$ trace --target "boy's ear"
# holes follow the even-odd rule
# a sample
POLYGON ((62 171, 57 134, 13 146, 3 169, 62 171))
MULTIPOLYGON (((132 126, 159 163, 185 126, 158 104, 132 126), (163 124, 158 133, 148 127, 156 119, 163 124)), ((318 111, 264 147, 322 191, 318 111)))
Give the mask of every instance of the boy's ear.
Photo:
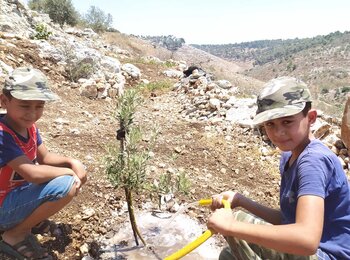
POLYGON ((310 124, 316 123, 315 122, 317 118, 317 113, 316 109, 312 109, 308 111, 308 119, 310 124))
POLYGON ((6 96, 2 93, 0 95, 0 107, 5 108, 6 108, 6 105, 8 100, 6 96))

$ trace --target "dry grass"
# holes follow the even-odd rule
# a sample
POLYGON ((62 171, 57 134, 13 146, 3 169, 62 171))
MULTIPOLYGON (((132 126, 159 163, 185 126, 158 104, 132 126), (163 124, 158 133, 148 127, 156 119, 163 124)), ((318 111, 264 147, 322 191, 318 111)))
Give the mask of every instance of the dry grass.
POLYGON ((154 46, 150 43, 141 39, 121 33, 115 32, 107 32, 102 35, 104 40, 108 43, 113 44, 125 50, 129 51, 132 55, 143 56, 154 56, 160 58, 161 60, 165 60, 170 59, 172 53, 164 48, 158 46, 154 46))
POLYGON ((171 59, 172 57, 176 60, 183 60, 189 65, 195 65, 203 68, 206 72, 214 75, 218 79, 225 79, 230 81, 234 86, 238 86, 241 93, 252 94, 257 93, 264 82, 239 74, 243 71, 252 66, 249 62, 234 63, 220 58, 198 49, 185 45, 174 53, 162 47, 153 45, 149 42, 145 41, 141 39, 116 32, 107 32, 102 35, 103 39, 108 43, 113 44, 125 50, 129 51, 132 55, 140 57, 151 56, 157 57, 164 61, 171 59))

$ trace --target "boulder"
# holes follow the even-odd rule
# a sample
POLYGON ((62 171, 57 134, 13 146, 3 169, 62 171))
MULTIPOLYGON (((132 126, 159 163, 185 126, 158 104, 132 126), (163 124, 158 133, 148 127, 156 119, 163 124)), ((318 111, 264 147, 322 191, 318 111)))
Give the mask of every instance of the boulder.
POLYGON ((348 96, 347 101, 345 105, 344 111, 341 124, 341 138, 343 142, 347 149, 349 149, 350 147, 350 96, 348 96))

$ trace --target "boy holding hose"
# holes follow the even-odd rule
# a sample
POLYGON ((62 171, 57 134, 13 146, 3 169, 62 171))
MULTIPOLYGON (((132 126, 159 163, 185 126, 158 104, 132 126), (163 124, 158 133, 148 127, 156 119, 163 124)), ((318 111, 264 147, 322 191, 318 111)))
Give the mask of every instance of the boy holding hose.
POLYGON ((215 210, 208 220, 208 228, 225 236, 229 245, 220 254, 219 260, 234 259, 350 259, 350 194, 349 183, 338 159, 335 154, 312 134, 310 128, 317 118, 317 111, 311 108, 311 95, 305 83, 289 76, 270 80, 264 87, 257 100, 258 110, 253 122, 257 125, 262 125, 272 143, 282 151, 280 163, 281 182, 280 189, 280 209, 274 209, 261 205, 234 191, 229 191, 213 196, 212 210, 215 210), (240 207, 246 211, 237 211, 232 214, 231 210, 222 208, 222 199, 229 201, 232 209, 240 207))

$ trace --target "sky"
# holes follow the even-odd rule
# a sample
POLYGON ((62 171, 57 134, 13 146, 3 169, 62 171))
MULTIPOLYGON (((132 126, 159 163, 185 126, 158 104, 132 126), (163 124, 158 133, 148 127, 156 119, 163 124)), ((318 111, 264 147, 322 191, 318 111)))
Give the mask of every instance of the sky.
POLYGON ((288 39, 313 37, 319 35, 325 35, 337 31, 350 31, 350 20, 349 16, 350 6, 350 0, 84 0, 71 0, 74 6, 81 14, 86 13, 90 6, 96 6, 106 13, 110 13, 113 18, 113 27, 125 34, 160 36, 161 35, 173 35, 179 38, 184 38, 187 44, 219 44, 238 43, 257 40, 288 39))

